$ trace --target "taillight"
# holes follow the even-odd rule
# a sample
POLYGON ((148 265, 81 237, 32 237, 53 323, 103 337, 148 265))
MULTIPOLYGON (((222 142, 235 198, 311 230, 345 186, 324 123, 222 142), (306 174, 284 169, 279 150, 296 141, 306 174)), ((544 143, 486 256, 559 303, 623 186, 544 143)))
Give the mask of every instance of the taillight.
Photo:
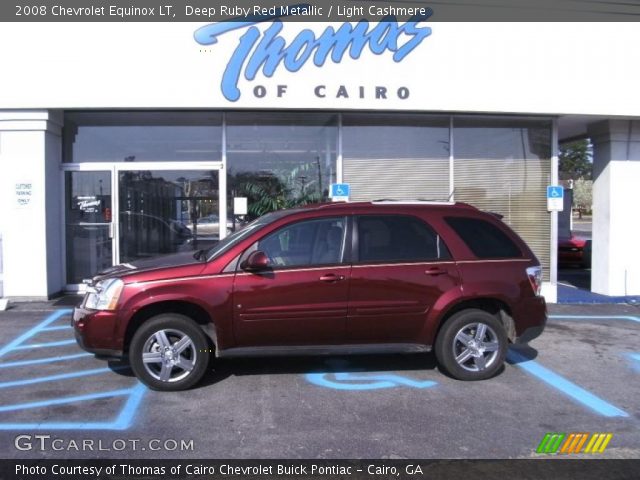
POLYGON ((542 266, 534 266, 532 267, 528 267, 526 270, 527 275, 534 293, 536 296, 540 296, 541 292, 542 282, 542 266))

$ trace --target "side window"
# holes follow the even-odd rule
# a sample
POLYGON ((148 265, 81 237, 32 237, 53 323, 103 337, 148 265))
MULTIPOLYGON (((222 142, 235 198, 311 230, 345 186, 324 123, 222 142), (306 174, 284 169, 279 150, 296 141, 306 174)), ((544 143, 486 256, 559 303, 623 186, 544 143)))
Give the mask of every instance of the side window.
POLYGON ((338 264, 342 262, 344 255, 344 251, 346 231, 346 219, 342 218, 326 218, 301 221, 285 226, 262 239, 252 246, 248 251, 261 250, 269 257, 271 264, 274 268, 319 265, 338 264))
POLYGON ((445 220, 456 232, 462 239, 473 253, 477 257, 481 259, 498 258, 507 258, 522 257, 522 253, 519 248, 509 237, 506 233, 488 221, 474 218, 458 217, 447 217, 445 220))
POLYGON ((450 259, 450 254, 441 238, 426 224, 420 219, 409 216, 358 216, 358 258, 360 263, 375 262, 395 262, 428 261, 450 259))

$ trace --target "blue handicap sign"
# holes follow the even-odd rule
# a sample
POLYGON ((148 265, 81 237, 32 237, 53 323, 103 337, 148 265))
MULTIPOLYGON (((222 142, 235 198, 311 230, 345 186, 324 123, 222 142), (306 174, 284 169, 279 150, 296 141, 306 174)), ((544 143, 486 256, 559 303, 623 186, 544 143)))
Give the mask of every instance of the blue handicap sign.
POLYGON ((331 184, 330 197, 350 197, 350 184, 342 183, 340 184, 331 184))
POLYGON ((564 195, 564 188, 561 186, 547 186, 547 198, 550 199, 563 199, 564 195))
POLYGON ((312 373, 306 375, 306 379, 311 383, 315 385, 338 390, 357 391, 380 389, 390 388, 402 386, 412 388, 424 389, 436 385, 436 382, 427 380, 421 381, 395 374, 370 374, 339 372, 331 373, 312 373))

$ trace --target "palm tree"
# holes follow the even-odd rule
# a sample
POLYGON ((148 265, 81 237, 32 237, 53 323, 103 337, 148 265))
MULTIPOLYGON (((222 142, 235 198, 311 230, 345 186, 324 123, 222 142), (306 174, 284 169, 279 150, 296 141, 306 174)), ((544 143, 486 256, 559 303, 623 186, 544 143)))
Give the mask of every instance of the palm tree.
POLYGON ((315 162, 297 166, 289 170, 277 172, 242 172, 230 177, 232 189, 235 195, 248 197, 248 221, 270 212, 274 211, 322 201, 321 185, 319 181, 311 180, 305 174, 315 167, 315 162))

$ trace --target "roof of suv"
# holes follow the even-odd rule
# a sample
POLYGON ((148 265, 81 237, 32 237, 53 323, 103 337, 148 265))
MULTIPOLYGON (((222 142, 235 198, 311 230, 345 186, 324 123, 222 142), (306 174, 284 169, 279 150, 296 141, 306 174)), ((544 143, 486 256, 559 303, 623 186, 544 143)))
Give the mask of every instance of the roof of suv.
POLYGON ((343 202, 321 203, 310 204, 294 208, 292 211, 319 210, 328 210, 326 209, 341 211, 347 209, 377 209, 387 207, 391 207, 434 208, 438 208, 471 210, 475 212, 480 212, 477 208, 469 204, 460 202, 426 201, 418 200, 412 201, 390 200, 385 199, 368 202, 343 202))

